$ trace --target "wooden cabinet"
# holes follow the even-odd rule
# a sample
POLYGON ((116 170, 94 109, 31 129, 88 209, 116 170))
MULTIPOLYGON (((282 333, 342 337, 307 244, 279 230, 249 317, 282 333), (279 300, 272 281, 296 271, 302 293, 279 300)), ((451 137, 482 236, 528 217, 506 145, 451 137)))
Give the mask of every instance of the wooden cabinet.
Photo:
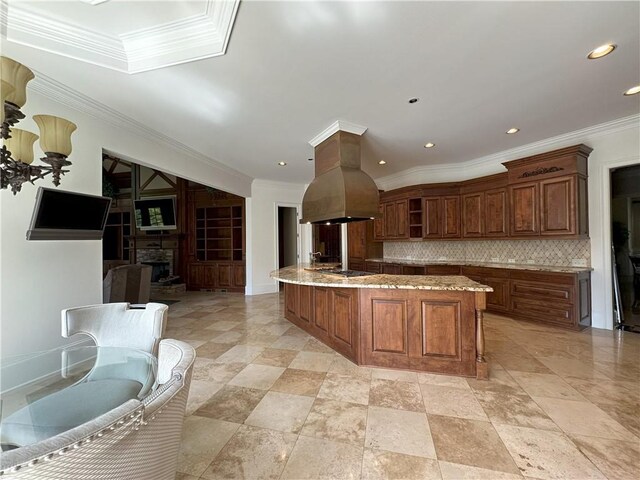
POLYGON ((583 328, 591 324, 591 299, 590 272, 571 273, 543 272, 528 270, 443 264, 420 265, 400 264, 389 262, 366 262, 365 268, 368 272, 401 275, 463 275, 484 285, 492 287, 493 291, 486 294, 486 310, 491 313, 504 314, 515 318, 574 329, 583 328))
POLYGON ((507 188, 502 188, 492 189, 485 192, 484 196, 485 200, 484 221, 484 236, 492 238, 506 237, 508 234, 508 209, 507 188))
POLYGON ((367 221, 351 222, 347 224, 347 241, 348 263, 348 268, 352 270, 365 270, 365 260, 368 258, 378 258, 383 256, 383 244, 379 241, 375 241, 374 237, 375 221, 369 220, 367 221))
POLYGON ((541 226, 540 231, 541 235, 575 235, 577 226, 575 217, 576 213, 576 178, 572 176, 544 180, 540 182, 540 212, 541 226))
POLYGON ((511 186, 509 186, 509 196, 511 209, 510 222, 510 236, 538 236, 540 231, 538 218, 539 216, 538 203, 539 196, 538 192, 539 186, 537 182, 532 183, 527 183, 511 186))
POLYGON ((462 195, 462 235, 465 238, 480 237, 484 236, 485 226, 485 196, 484 192, 462 195))
POLYGON ((458 194, 454 196, 445 196, 442 200, 443 231, 442 236, 444 238, 458 238, 461 236, 460 219, 460 198, 458 194))
POLYGON ((476 375, 476 348, 474 336, 475 328, 475 296, 473 292, 440 292, 420 290, 405 291, 390 289, 361 289, 362 359, 364 364, 427 371, 466 376, 476 375))
POLYGON ((423 204, 424 220, 424 225, 423 236, 425 239, 436 238, 442 238, 443 234, 442 213, 442 199, 439 197, 426 197, 423 204))
POLYGON ((187 272, 187 283, 190 290, 219 290, 238 291, 239 288, 244 289, 245 283, 245 266, 243 262, 193 262, 188 265, 187 272))
POLYGON ((469 278, 482 284, 487 285, 493 288, 493 292, 488 292, 486 297, 487 311, 498 313, 506 313, 509 309, 509 275, 507 271, 502 269, 478 267, 471 267, 463 266, 461 274, 469 278))
POLYGON ((525 237, 586 238, 588 234, 587 161, 591 149, 583 144, 504 163, 507 168, 509 177, 510 225, 509 237, 525 237))
POLYGON ((290 284, 286 283, 285 288, 285 317, 301 328, 324 342, 332 348, 353 361, 357 360, 359 340, 359 318, 358 289, 350 288, 332 288, 290 284))
POLYGON ((409 237, 409 218, 408 199, 403 199, 394 201, 386 202, 383 205, 384 235, 383 239, 405 239, 409 237))
POLYGON ((402 265, 390 263, 382 263, 381 269, 380 273, 394 275, 401 275, 402 273, 402 265))
POLYGON ((244 292, 245 280, 245 223, 244 198, 219 191, 212 192, 200 187, 190 187, 186 192, 187 203, 184 208, 186 220, 186 236, 184 253, 186 258, 185 265, 188 290, 220 290, 244 292))
POLYGON ((541 238, 588 238, 587 159, 591 149, 583 144, 504 163, 507 172, 455 183, 415 185, 383 193, 380 208, 384 218, 375 223, 375 239, 382 240, 424 239, 541 238))
POLYGON ((582 272, 578 274, 568 274, 558 273, 513 271, 510 276, 510 315, 515 318, 519 318, 574 329, 579 329, 590 325, 591 321, 590 290, 590 272, 582 272))
POLYGON ((385 236, 384 227, 385 223, 384 212, 384 204, 380 203, 379 208, 380 218, 374 219, 374 240, 379 241, 384 240, 385 236))

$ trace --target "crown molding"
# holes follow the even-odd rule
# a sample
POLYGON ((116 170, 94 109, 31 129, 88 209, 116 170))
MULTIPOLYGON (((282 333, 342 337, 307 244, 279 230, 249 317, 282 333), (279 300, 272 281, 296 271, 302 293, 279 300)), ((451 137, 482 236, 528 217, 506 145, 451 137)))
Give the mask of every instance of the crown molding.
POLYGON ((253 179, 249 176, 197 151, 187 145, 145 125, 115 110, 110 107, 67 86, 35 70, 36 78, 29 83, 29 88, 41 95, 77 111, 81 112, 117 128, 161 144, 190 158, 217 169, 246 183, 250 184, 253 179))
POLYGON ((256 178, 252 183, 252 189, 255 187, 269 189, 281 190, 283 189, 299 191, 302 194, 308 185, 304 183, 296 183, 276 181, 256 178))
POLYGON ((640 129, 640 115, 636 114, 553 137, 519 147, 460 163, 432 165, 415 167, 390 175, 375 179, 376 184, 383 190, 389 190, 415 184, 454 181, 461 181, 492 174, 504 172, 503 162, 581 143, 587 140, 616 133, 633 128, 640 129))
POLYGON ((0 18, 7 40, 34 48, 126 73, 133 74, 225 54, 239 5, 239 0, 207 0, 203 13, 151 27, 111 36, 74 24, 44 17, 20 2, 10 4, 0 12, 0 18))
POLYGON ((338 120, 332 124, 308 142, 314 148, 332 135, 339 131, 343 131, 354 134, 359 135, 364 134, 367 129, 367 127, 362 126, 349 122, 342 120, 338 120))

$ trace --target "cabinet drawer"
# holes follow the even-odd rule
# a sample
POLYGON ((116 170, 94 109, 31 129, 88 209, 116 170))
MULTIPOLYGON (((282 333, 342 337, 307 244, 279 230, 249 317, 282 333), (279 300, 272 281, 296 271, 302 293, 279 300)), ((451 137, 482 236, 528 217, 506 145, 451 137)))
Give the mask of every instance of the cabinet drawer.
POLYGON ((423 266, 403 265, 402 268, 402 274, 405 275, 424 275, 425 273, 425 267, 423 266))
POLYGON ((519 281, 511 281, 511 297, 518 297, 535 299, 544 303, 553 304, 558 301, 570 303, 574 301, 574 290, 571 286, 561 285, 555 285, 535 283, 531 283, 519 281))
POLYGON ((402 266, 397 264, 382 264, 382 273, 385 274, 389 274, 398 275, 402 274, 402 266))
POLYGON ((489 277, 500 278, 509 278, 509 272, 506 270, 498 268, 481 267, 467 266, 463 266, 461 274, 467 276, 489 277))
POLYGON ((460 266, 454 265, 427 265, 426 270, 428 275, 460 275, 460 266))
POLYGON ((566 326, 573 325, 574 313, 573 315, 574 306, 572 305, 559 303, 538 301, 530 299, 511 297, 511 314, 516 317, 521 317, 542 323, 551 323, 566 326))
POLYGON ((381 272, 381 265, 383 265, 379 262, 365 262, 365 271, 372 273, 376 273, 377 274, 381 272))
POLYGON ((348 268, 351 270, 364 271, 365 269, 365 262, 361 260, 353 260, 349 259, 348 264, 348 268))

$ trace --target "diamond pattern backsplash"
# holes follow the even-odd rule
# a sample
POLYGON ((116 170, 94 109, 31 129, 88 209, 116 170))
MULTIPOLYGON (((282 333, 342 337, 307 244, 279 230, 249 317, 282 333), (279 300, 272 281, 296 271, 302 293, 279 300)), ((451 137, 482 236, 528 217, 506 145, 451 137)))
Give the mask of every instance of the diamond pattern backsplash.
POLYGON ((445 260, 502 263, 516 263, 521 264, 532 263, 538 265, 561 266, 590 266, 590 240, 509 240, 465 241, 434 241, 412 242, 384 242, 384 258, 395 259, 420 260, 445 260))

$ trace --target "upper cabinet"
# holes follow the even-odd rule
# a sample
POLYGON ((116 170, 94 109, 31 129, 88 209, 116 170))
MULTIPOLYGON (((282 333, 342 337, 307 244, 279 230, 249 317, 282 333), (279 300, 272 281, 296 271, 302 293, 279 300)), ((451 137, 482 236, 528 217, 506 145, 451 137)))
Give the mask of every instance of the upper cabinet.
POLYGON ((465 239, 534 238, 588 238, 587 171, 587 159, 592 149, 583 144, 504 163, 507 172, 455 183, 416 185, 382 193, 380 208, 383 217, 375 221, 375 240, 465 239))
POLYGON ((584 145, 579 145, 504 163, 508 171, 508 186, 511 209, 509 216, 509 236, 514 238, 537 237, 572 238, 588 238, 587 167, 587 159, 592 149, 584 145))

